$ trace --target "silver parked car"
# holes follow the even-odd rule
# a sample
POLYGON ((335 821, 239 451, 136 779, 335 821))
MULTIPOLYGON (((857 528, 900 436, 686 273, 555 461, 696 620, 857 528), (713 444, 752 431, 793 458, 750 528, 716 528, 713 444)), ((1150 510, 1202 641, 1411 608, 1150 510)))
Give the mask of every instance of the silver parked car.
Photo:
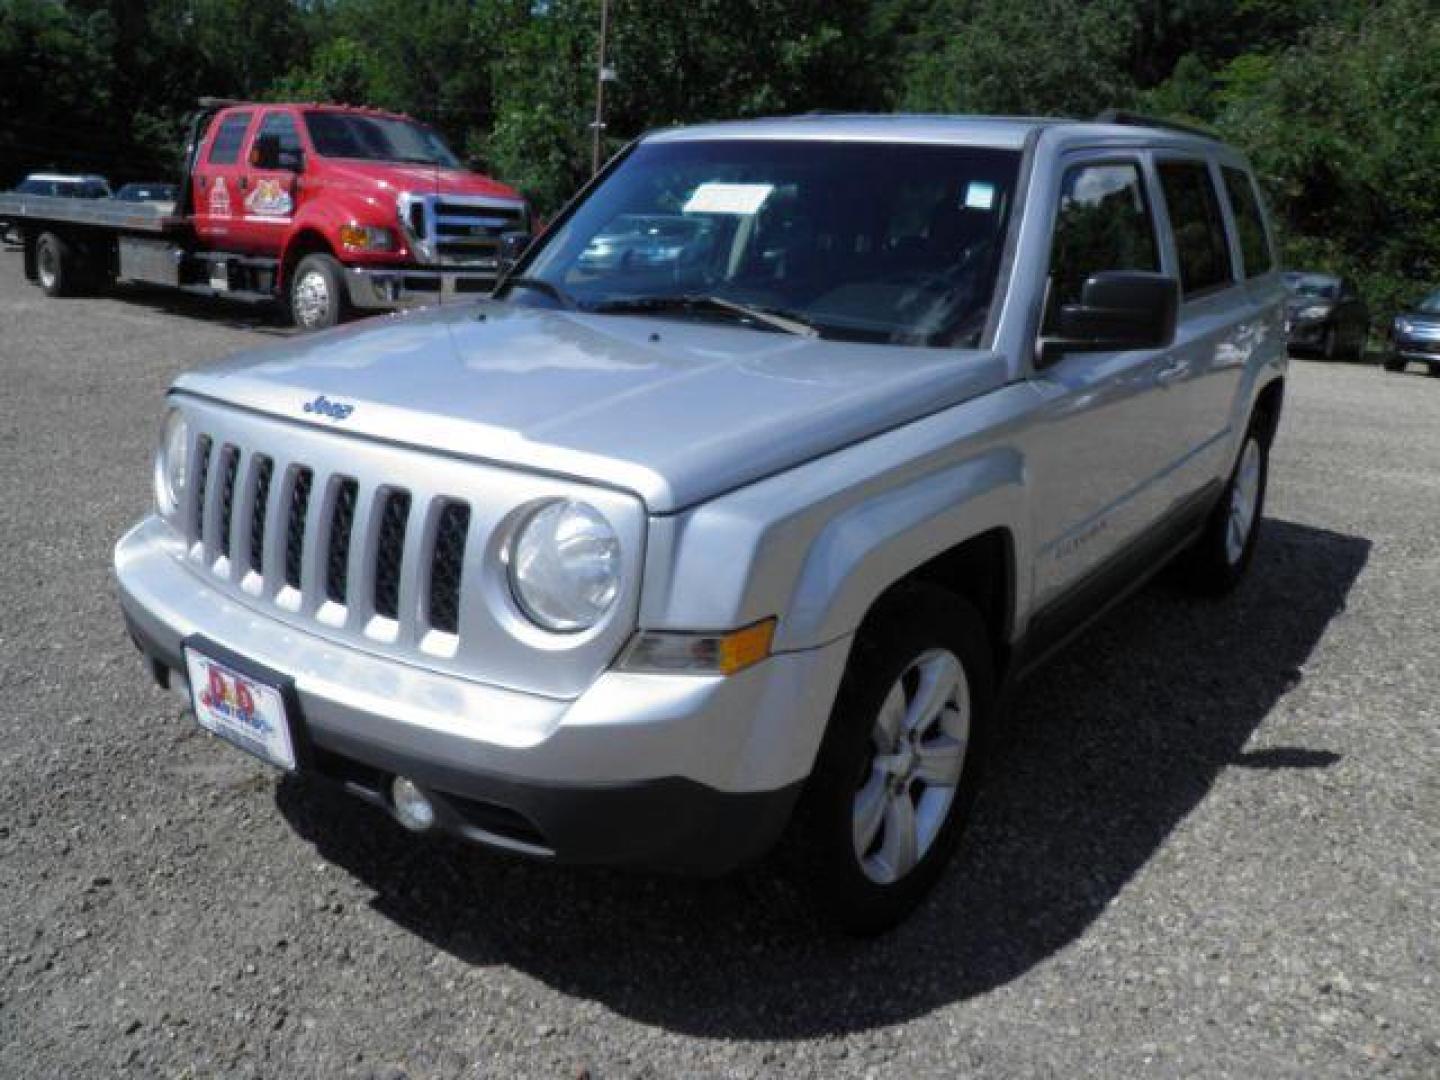
POLYGON ((1403 371, 1409 363, 1419 363, 1425 366, 1431 375, 1440 376, 1440 288, 1419 300, 1394 318, 1390 338, 1390 349, 1384 360, 1384 367, 1389 371, 1403 371))
POLYGON ((251 352, 180 377, 170 392, 154 466, 155 510, 119 541, 114 561, 125 618, 156 679, 186 695, 203 727, 280 768, 337 781, 418 832, 438 830, 537 858, 720 871, 764 853, 788 829, 820 905, 844 927, 873 932, 901 918, 940 874, 967 820, 1003 690, 1174 556, 1196 589, 1223 593, 1243 576, 1255 547, 1286 371, 1282 286, 1254 178, 1234 149, 1188 132, 1140 123, 881 116, 778 119, 664 131, 634 143, 526 253, 494 296, 251 352), (585 254, 639 216, 694 218, 704 257, 601 265, 585 254))

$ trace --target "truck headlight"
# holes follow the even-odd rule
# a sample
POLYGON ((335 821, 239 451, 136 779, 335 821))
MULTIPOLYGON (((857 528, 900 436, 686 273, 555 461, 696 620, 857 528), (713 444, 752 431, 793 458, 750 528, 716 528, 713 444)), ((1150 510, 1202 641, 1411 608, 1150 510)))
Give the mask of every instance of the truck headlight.
POLYGON ((1331 309, 1326 305, 1313 305, 1301 309, 1297 314, 1297 318, 1301 320, 1317 320, 1326 318, 1331 314, 1331 309))
POLYGON ((532 513, 516 534, 507 551, 510 590, 526 617, 544 629, 565 633, 581 632, 595 625, 613 605, 619 593, 621 557, 618 535, 600 512, 582 501, 562 500, 547 503, 532 513))
POLYGON ((174 514, 182 504, 187 482, 187 454, 189 438, 188 424, 179 410, 172 408, 167 413, 163 422, 156 456, 155 483, 157 506, 164 515, 174 514))
POLYGON ((351 223, 340 228, 339 236, 343 245, 349 249, 361 251, 389 251, 396 248, 394 234, 388 229, 382 227, 368 226, 351 223))
POLYGON ((1411 323, 1403 317, 1396 317, 1394 324, 1395 332, 1399 334, 1408 334, 1412 328, 1411 323))

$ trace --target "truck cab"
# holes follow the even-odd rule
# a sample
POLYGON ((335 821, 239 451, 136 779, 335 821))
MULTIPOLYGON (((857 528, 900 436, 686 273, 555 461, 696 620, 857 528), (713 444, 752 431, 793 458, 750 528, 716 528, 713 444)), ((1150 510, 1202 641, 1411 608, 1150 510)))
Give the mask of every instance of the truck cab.
POLYGON ((194 152, 188 191, 195 235, 203 248, 278 261, 278 287, 286 296, 295 322, 304 329, 333 324, 347 307, 366 309, 393 307, 448 295, 489 291, 497 272, 500 235, 527 228, 528 207, 511 187, 465 169, 436 131, 403 115, 350 106, 246 103, 227 106, 214 114, 194 152))

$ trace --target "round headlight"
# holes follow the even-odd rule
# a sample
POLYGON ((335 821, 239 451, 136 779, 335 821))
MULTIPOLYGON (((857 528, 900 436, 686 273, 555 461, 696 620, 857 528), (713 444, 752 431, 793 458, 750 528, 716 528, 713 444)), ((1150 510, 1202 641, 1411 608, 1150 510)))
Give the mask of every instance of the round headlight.
POLYGON ((533 513, 516 534, 509 551, 509 573, 512 593, 525 615, 542 628, 559 632, 580 632, 596 624, 616 601, 620 580, 620 546, 617 534, 599 511, 585 503, 567 500, 548 503, 533 513))
POLYGON ((171 409, 166 415, 162 426, 157 457, 156 474, 156 495, 159 508, 166 513, 174 513, 180 506, 186 489, 187 469, 188 425, 179 410, 171 409))

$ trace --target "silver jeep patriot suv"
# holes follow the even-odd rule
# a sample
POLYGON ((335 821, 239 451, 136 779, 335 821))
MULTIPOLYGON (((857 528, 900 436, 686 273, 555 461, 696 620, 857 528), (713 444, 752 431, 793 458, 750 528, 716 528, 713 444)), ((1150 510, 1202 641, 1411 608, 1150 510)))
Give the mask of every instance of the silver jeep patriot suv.
POLYGON ((969 815, 985 750, 1009 685, 1174 556, 1195 588, 1217 594, 1237 584, 1253 552, 1285 376, 1284 295, 1255 181, 1239 153, 1202 135, 1121 115, 1098 122, 890 116, 828 116, 717 124, 650 134, 621 153, 519 258, 492 298, 384 319, 241 356, 179 377, 170 391, 154 468, 155 511, 120 540, 114 560, 124 615, 157 680, 186 694, 204 728, 281 768, 335 780, 416 831, 437 830, 544 859, 721 871, 769 850, 784 832, 823 908, 845 928, 871 932, 900 919, 941 872, 969 815))

